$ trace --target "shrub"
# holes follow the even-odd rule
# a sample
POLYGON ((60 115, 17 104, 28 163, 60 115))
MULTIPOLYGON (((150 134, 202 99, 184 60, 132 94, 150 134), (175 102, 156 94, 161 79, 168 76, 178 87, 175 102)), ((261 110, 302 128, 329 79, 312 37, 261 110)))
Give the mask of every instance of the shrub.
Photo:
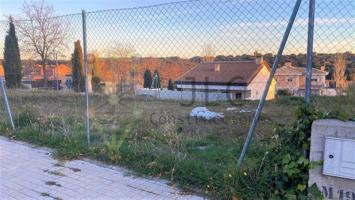
POLYGON ((38 110, 34 107, 29 105, 25 105, 17 115, 15 119, 15 126, 18 127, 24 127, 29 126, 33 124, 38 122, 39 114, 38 110))
POLYGON ((277 104, 288 105, 298 105, 298 106, 303 104, 304 101, 303 97, 292 96, 288 97, 290 96, 281 96, 277 98, 276 101, 277 104))
POLYGON ((309 194, 307 186, 308 182, 308 171, 310 166, 310 162, 308 156, 310 145, 311 126, 313 121, 324 117, 323 113, 318 111, 312 105, 303 105, 298 108, 296 112, 297 121, 292 126, 281 126, 277 128, 269 142, 272 146, 269 153, 268 151, 261 160, 260 156, 254 164, 244 163, 243 168, 239 171, 232 171, 229 176, 234 177, 229 179, 230 184, 235 185, 231 189, 233 195, 243 199, 307 199, 309 194))
POLYGON ((292 96, 292 93, 287 89, 279 89, 281 90, 277 90, 277 96, 292 96))
POLYGON ((354 82, 348 86, 347 91, 347 98, 352 99, 350 100, 354 100, 355 98, 355 82, 354 82))

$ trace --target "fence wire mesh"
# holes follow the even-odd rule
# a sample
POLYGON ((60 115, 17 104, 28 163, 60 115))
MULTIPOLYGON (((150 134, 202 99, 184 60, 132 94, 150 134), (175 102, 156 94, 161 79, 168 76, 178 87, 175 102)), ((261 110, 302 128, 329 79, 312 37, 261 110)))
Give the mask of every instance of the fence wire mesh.
MULTIPOLYGON (((103 160, 130 166, 140 172, 169 178, 173 181, 181 181, 201 188, 208 194, 223 197, 223 192, 215 180, 223 176, 228 167, 235 164, 241 148, 241 144, 248 130, 257 105, 257 100, 264 88, 265 80, 261 78, 255 81, 255 88, 250 90, 247 99, 244 93, 230 93, 225 90, 203 88, 194 93, 188 90, 182 90, 182 77, 200 66, 215 62, 210 70, 220 71, 226 63, 249 65, 262 55, 265 62, 272 64, 296 0, 193 0, 146 7, 88 12, 86 16, 90 89, 90 114, 93 154, 103 160), (217 116, 213 121, 189 116, 191 111, 198 107, 206 107, 215 113, 210 113, 202 109, 206 117, 217 116), (185 176, 184 170, 191 170, 190 176, 185 176)), ((82 46, 82 14, 74 14, 47 19, 65 27, 63 40, 59 46, 52 48, 46 63, 48 83, 46 90, 41 90, 44 86, 42 65, 39 55, 21 31, 21 26, 31 25, 32 21, 28 20, 15 21, 22 61, 22 84, 33 89, 9 89, 9 98, 18 127, 34 126, 44 134, 48 132, 64 136, 79 133, 81 139, 85 142, 85 106, 83 93, 72 91, 74 42, 79 40, 82 46)), ((324 65, 328 73, 321 81, 328 84, 327 89, 334 80, 334 64, 337 52, 344 54, 347 64, 347 78, 354 81, 355 65, 354 44, 355 20, 353 13, 354 0, 323 0, 316 3, 314 46, 314 68, 321 70, 324 65)), ((306 67, 308 11, 308 1, 303 1, 282 57, 280 67, 291 62, 294 67, 306 67)), ((271 138, 275 125, 288 124, 295 120, 292 112, 301 99, 293 98, 268 101, 257 128, 255 140, 260 141, 271 138)), ((255 165, 265 154, 264 149, 257 145, 253 145, 248 153, 248 164, 255 165)), ((341 106, 337 103, 329 104, 329 100, 315 99, 321 109, 327 110, 341 106)), ((5 38, 9 25, 7 21, 0 21, 0 38, 5 38)), ((224 81, 230 71, 217 78, 207 77, 215 85, 224 81)), ((207 75, 197 71, 194 76, 203 76, 207 75)), ((2 104, 0 112, 5 117, 5 110, 2 104)), ((0 39, 0 46, 4 47, 4 39, 0 39)), ((0 48, 0 58, 3 58, 3 48, 0 48)), ((234 85, 245 89, 249 85, 234 85)), ((268 72, 261 69, 263 75, 267 76, 268 72)))

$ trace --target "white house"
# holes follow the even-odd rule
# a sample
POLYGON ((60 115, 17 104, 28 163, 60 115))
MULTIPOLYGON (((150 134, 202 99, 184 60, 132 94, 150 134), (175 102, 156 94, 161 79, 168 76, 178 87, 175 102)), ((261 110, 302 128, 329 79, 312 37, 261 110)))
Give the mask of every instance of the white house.
MULTIPOLYGON (((230 99, 242 99, 255 100, 260 99, 265 88, 265 86, 270 74, 270 66, 262 58, 258 58, 253 61, 239 61, 217 62, 200 63, 175 81, 176 87, 178 90, 189 91, 226 93, 230 94, 230 99)), ((273 80, 267 96, 268 100, 275 98, 275 87, 276 81, 273 80)))

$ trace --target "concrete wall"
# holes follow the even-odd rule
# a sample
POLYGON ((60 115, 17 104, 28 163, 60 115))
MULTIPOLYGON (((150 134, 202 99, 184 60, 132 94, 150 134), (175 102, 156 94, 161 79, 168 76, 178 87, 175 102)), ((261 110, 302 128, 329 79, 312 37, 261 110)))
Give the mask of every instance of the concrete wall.
MULTIPOLYGON (((318 162, 324 160, 325 138, 328 137, 333 137, 347 139, 355 139, 355 122, 344 122, 336 120, 316 120, 312 125, 311 147, 310 154, 310 158, 311 162, 318 162)), ((331 199, 354 200, 355 198, 355 180, 331 176, 325 175, 323 173, 323 165, 314 168, 309 170, 309 185, 316 183, 318 187, 323 194, 326 199, 331 199)), ((353 156, 355 156, 355 152, 353 152, 353 156)))
POLYGON ((208 98, 208 102, 219 101, 226 101, 230 99, 230 94, 224 93, 197 92, 187 91, 181 91, 161 90, 160 90, 138 89, 136 94, 139 95, 143 95, 150 96, 154 97, 158 99, 171 100, 178 100, 191 101, 193 100, 201 102, 206 101, 208 98))
POLYGON ((320 92, 320 94, 318 95, 325 96, 336 96, 337 94, 337 93, 336 89, 332 88, 323 88, 320 92))

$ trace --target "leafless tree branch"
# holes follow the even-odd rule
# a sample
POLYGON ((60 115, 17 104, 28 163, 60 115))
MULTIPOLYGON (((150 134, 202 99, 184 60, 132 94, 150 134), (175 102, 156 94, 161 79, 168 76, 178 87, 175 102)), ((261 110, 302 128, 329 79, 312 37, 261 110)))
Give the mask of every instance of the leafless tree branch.
POLYGON ((43 68, 44 76, 44 83, 46 88, 47 86, 46 63, 48 58, 51 53, 58 50, 62 48, 66 48, 65 43, 67 36, 67 30, 70 25, 59 18, 54 16, 54 8, 43 1, 39 2, 30 2, 32 3, 25 2, 22 9, 24 16, 27 20, 21 20, 16 22, 17 28, 19 32, 20 36, 20 42, 22 42, 24 50, 37 56, 41 59, 41 63, 43 68))

